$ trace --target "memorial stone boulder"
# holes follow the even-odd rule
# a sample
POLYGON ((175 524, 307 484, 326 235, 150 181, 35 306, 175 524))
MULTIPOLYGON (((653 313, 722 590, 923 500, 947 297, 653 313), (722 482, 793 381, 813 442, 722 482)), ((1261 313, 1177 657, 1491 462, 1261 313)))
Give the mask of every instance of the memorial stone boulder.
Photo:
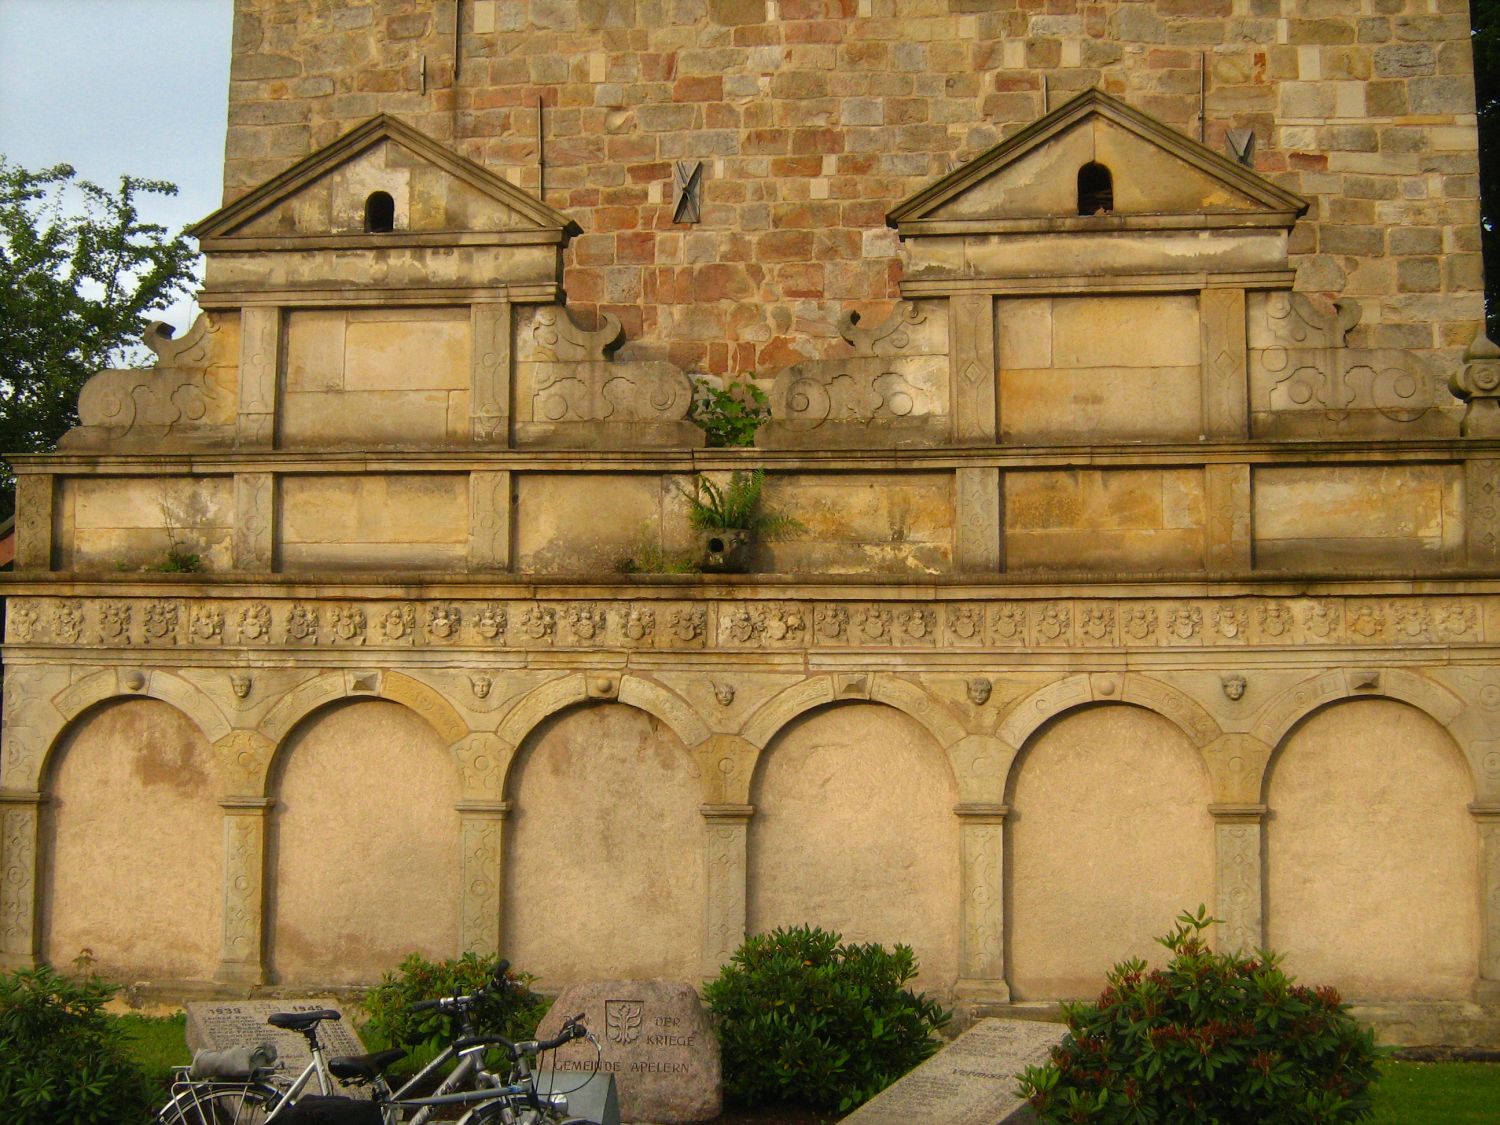
POLYGON ((650 1122, 675 1125, 712 1119, 720 1113, 722 1100, 720 1049, 696 990, 688 983, 657 980, 614 980, 581 984, 565 990, 538 1027, 538 1038, 555 1036, 566 1019, 582 1012, 585 1024, 600 1042, 599 1052, 585 1039, 558 1050, 549 1063, 558 1082, 570 1071, 583 1076, 597 1069, 616 1079, 621 1117, 626 1122, 650 1122))

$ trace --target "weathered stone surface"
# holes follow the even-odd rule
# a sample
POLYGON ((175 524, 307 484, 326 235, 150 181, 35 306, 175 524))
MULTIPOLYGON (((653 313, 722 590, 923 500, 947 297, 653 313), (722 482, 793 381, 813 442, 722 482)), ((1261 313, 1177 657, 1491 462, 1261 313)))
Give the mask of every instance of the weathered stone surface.
POLYGON ((660 1122, 666 1125, 707 1120, 717 1116, 721 1108, 719 1047, 694 988, 690 984, 658 980, 611 980, 573 986, 562 993, 538 1028, 539 1038, 555 1035, 565 1019, 583 1012, 586 1024, 600 1042, 600 1055, 588 1041, 578 1041, 558 1051, 553 1073, 588 1072, 598 1063, 617 1079, 622 1120, 660 1122))
MULTIPOLYGON (((188 1002, 185 1034, 188 1051, 217 1050, 268 1043, 276 1045, 280 1064, 292 1075, 298 1074, 311 1058, 305 1037, 297 1032, 274 1027, 265 1022, 270 1015, 281 1012, 307 1012, 327 1009, 340 1011, 339 1003, 331 997, 290 1000, 188 1002)), ((346 1016, 339 1020, 324 1020, 318 1026, 318 1037, 326 1056, 363 1054, 366 1050, 346 1016)))
POLYGON ((1016 1075, 1027 1067, 1047 1063, 1051 1048, 1061 1042, 1067 1032, 1063 1025, 1020 1020, 983 1018, 934 1056, 842 1120, 853 1125, 905 1125, 917 1121, 940 1121, 948 1125, 995 1125, 1035 1121, 1035 1117, 1016 1092, 1016 1075))

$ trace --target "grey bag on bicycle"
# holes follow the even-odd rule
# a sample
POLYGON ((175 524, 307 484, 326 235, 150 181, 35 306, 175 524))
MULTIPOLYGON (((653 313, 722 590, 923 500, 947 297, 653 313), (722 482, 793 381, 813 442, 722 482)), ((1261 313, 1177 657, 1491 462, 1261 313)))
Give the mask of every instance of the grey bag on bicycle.
POLYGON ((379 1107, 370 1100, 339 1096, 304 1095, 278 1119, 288 1125, 382 1125, 382 1116, 379 1107))

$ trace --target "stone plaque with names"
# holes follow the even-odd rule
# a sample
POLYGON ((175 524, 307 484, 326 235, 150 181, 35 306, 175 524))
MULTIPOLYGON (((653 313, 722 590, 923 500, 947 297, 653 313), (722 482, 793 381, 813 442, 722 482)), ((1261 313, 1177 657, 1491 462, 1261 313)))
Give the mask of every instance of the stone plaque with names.
POLYGON ((906 1125, 919 1121, 941 1122, 945 1125, 995 1125, 1036 1121, 1034 1115, 1017 1092, 1017 1075, 1027 1067, 1049 1062, 1051 1048, 1061 1042, 1067 1031, 1063 1024, 991 1018, 979 1021, 949 1045, 842 1120, 851 1125, 906 1125))
MULTIPOLYGON (((193 1002, 186 1005, 187 1015, 185 1035, 189 1052, 205 1049, 214 1050, 273 1043, 279 1052, 279 1065, 289 1077, 297 1074, 311 1061, 306 1039, 301 1033, 273 1027, 266 1022, 270 1015, 281 1012, 303 1012, 327 1009, 338 1010, 338 1004, 328 997, 296 1000, 282 1000, 193 1002)), ((365 1054, 366 1050, 346 1017, 337 1021, 325 1020, 317 1025, 318 1037, 326 1058, 365 1054)))
POLYGON ((661 980, 616 980, 577 985, 564 991, 537 1029, 539 1039, 556 1036, 566 1018, 583 1013, 585 1025, 599 1041, 600 1050, 586 1040, 575 1041, 546 1060, 559 1087, 568 1074, 586 1075, 596 1070, 615 1076, 621 1119, 628 1122, 650 1122, 669 1125, 709 1120, 719 1115, 721 1108, 720 1050, 694 986, 687 983, 661 980))

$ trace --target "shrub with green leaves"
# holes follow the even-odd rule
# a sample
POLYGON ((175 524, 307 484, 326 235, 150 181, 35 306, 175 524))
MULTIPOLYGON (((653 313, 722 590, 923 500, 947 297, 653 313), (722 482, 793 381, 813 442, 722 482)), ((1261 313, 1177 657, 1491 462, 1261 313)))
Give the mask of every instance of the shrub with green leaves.
POLYGON ((45 966, 0 976, 0 1099, 7 1125, 108 1125, 145 1120, 153 1097, 146 1074, 131 1060, 121 1025, 105 1013, 104 1006, 117 990, 94 976, 79 980, 64 978, 45 966))
MULTIPOLYGON (((396 1073, 414 1073, 453 1042, 458 1028, 451 1016, 437 1010, 413 1013, 410 1006, 420 1001, 479 992, 492 980, 499 958, 469 952, 456 959, 432 962, 415 953, 408 955, 394 973, 384 974, 381 984, 365 993, 360 1003, 370 1018, 360 1032, 372 1050, 401 1046, 410 1054, 394 1068, 396 1073)), ((536 979, 530 974, 507 971, 510 988, 489 991, 471 1013, 476 1032, 517 1040, 531 1038, 551 1003, 528 987, 536 979)))
POLYGON ((722 387, 701 377, 695 380, 691 420, 706 432, 706 445, 713 447, 745 447, 753 445, 756 431, 770 416, 768 400, 764 392, 752 382, 732 381, 722 387))
POLYGON ((905 986, 916 976, 917 962, 910 946, 897 945, 892 952, 877 944, 843 944, 839 934, 801 925, 748 938, 704 992, 721 1044, 725 1092, 732 1101, 749 1106, 787 1102, 843 1112, 867 1100, 932 1054, 940 1044, 933 1034, 951 1018, 941 1006, 905 986))
POLYGON ((1107 975, 1108 985, 1096 1002, 1063 1005, 1070 1032, 1046 1067, 1029 1067, 1021 1077, 1021 1090, 1042 1121, 1113 1123, 1177 1122, 1310 1124, 1358 1121, 1371 1115, 1371 1085, 1379 1076, 1375 1065, 1383 1053, 1374 1045, 1373 1032, 1353 1019, 1334 988, 1299 986, 1280 969, 1280 956, 1270 952, 1221 954, 1211 951, 1203 933, 1215 922, 1201 905, 1196 913, 1180 914, 1176 928, 1159 940, 1173 955, 1165 968, 1150 970, 1139 958, 1119 964, 1107 975))

